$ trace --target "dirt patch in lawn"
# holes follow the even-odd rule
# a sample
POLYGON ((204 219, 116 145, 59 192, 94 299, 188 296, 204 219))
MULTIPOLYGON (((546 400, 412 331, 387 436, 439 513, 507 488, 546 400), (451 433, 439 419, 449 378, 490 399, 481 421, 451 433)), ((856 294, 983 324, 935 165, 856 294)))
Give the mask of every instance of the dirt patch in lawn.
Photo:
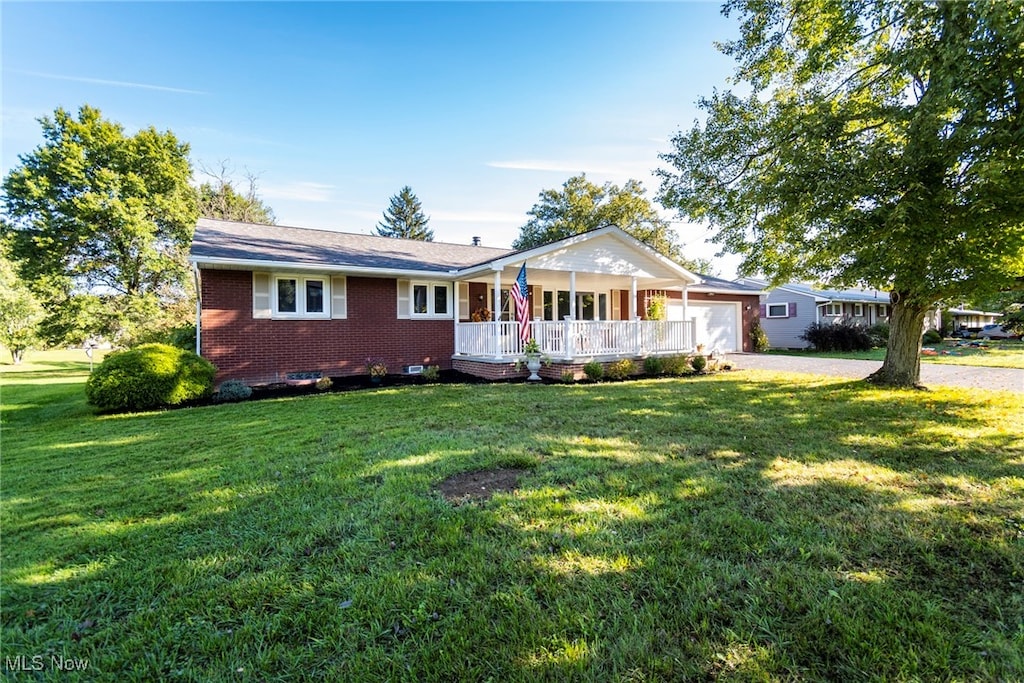
POLYGON ((501 468, 496 469, 459 473, 440 483, 436 488, 448 502, 456 505, 472 501, 481 501, 489 499, 492 495, 498 492, 509 492, 518 488, 519 477, 527 473, 525 469, 501 468))

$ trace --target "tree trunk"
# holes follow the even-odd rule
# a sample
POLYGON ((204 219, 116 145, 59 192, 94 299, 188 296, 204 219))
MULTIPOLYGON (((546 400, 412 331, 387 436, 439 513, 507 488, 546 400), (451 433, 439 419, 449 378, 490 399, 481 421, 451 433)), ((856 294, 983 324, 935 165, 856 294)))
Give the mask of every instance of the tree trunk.
POLYGON ((18 365, 22 362, 23 356, 23 349, 19 348, 11 348, 10 351, 12 357, 12 361, 14 365, 18 365))
POLYGON ((923 388, 920 384, 920 354, 924 320, 929 306, 905 304, 894 292, 890 320, 890 332, 885 359, 880 369, 865 379, 870 382, 881 386, 923 388))

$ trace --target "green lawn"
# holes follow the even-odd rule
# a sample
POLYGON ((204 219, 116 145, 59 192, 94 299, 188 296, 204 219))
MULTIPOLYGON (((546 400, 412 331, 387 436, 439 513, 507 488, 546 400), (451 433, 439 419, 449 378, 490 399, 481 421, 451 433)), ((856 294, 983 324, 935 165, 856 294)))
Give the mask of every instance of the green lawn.
POLYGON ((53 680, 262 680, 557 681, 756 680, 1022 680, 1024 668, 1024 394, 883 390, 844 380, 752 372, 598 385, 442 385, 395 388, 131 415, 95 416, 83 401, 81 359, 36 359, 25 369, 2 368, 2 404, 2 648, 5 670, 17 655, 45 657, 43 676, 53 680), (525 468, 519 490, 481 502, 452 506, 433 489, 452 474, 496 467, 525 468), (69 675, 51 668, 51 655, 89 661, 86 673, 69 675))
MULTIPOLYGON (((977 342, 977 340, 966 340, 959 342, 947 340, 939 344, 927 345, 936 351, 936 355, 922 354, 922 362, 962 365, 1013 368, 1024 369, 1024 341, 1003 341, 977 342), (983 347, 970 347, 971 342, 982 343, 983 347)), ((823 352, 780 350, 772 349, 770 353, 801 356, 809 355, 816 357, 883 361, 886 352, 884 348, 877 348, 869 351, 859 352, 823 352)))

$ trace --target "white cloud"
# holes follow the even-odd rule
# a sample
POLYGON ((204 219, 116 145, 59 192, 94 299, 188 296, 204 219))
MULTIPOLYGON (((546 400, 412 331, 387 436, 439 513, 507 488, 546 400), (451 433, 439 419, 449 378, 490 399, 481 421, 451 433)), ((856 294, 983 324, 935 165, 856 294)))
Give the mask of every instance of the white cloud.
POLYGON ((529 160, 488 161, 487 166, 494 168, 536 172, 552 172, 576 174, 583 173, 593 176, 599 176, 614 180, 624 180, 628 178, 643 179, 649 176, 654 165, 652 161, 642 160, 626 160, 619 162, 608 160, 601 161, 529 160))
POLYGON ((310 182, 295 181, 279 185, 272 185, 259 188, 259 193, 266 198, 273 199, 289 200, 311 202, 328 202, 332 200, 333 185, 310 182))
POLYGON ((184 94, 207 95, 204 91, 151 84, 140 83, 85 77, 71 76, 19 70, 10 70, 10 72, 34 77, 91 84, 140 89, 184 94))

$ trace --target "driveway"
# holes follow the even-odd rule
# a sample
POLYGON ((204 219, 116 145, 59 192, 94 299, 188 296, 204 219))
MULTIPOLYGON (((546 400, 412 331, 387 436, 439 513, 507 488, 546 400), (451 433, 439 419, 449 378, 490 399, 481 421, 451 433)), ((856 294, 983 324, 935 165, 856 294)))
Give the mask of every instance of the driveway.
MULTIPOLYGON (((838 359, 768 354, 754 354, 738 353, 729 355, 730 360, 737 369, 760 369, 861 379, 865 378, 881 366, 881 361, 838 359)), ((921 362, 921 382, 926 386, 954 386, 981 389, 1013 391, 1024 393, 1024 370, 1016 369, 983 367, 921 362)))

